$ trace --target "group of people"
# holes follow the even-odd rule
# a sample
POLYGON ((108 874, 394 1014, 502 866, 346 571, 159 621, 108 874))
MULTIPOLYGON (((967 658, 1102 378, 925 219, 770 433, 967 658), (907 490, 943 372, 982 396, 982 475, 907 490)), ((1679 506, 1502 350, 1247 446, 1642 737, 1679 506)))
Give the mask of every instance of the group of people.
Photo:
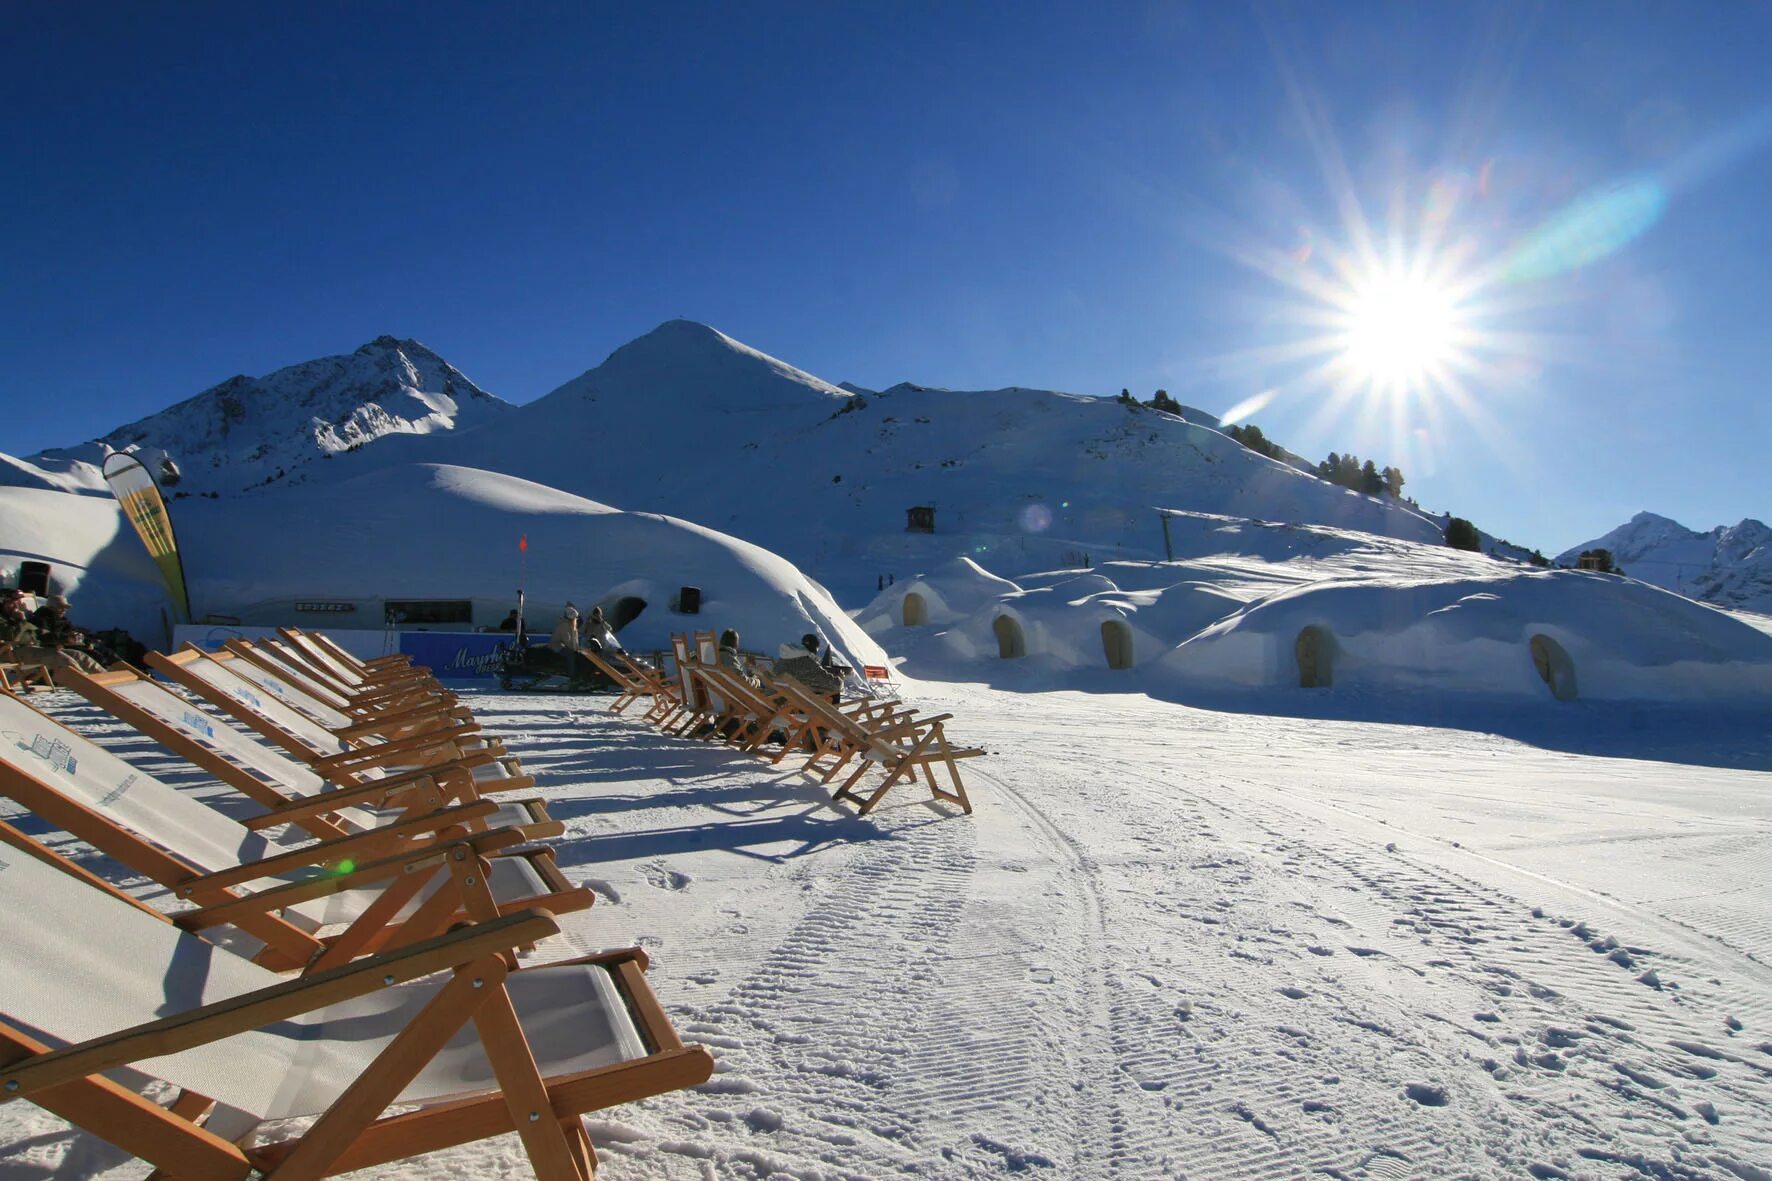
POLYGON ((622 646, 607 622, 601 606, 594 606, 582 622, 575 606, 569 601, 565 606, 561 617, 552 632, 548 646, 554 651, 564 653, 576 652, 580 647, 587 647, 597 651, 620 650, 622 646))
POLYGON ((68 619, 70 603, 64 595, 52 594, 33 611, 29 611, 26 593, 16 588, 5 591, 0 600, 0 644, 9 645, 12 658, 19 663, 40 665, 52 669, 72 667, 91 673, 103 672, 103 653, 94 650, 98 647, 68 619))

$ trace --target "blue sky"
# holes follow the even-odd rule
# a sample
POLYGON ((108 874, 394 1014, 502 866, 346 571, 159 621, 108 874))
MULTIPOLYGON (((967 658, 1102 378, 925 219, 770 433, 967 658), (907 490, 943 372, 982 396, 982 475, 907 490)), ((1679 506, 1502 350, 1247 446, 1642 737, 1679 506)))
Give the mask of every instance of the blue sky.
POLYGON ((668 317, 696 318, 832 381, 1170 393, 1215 413, 1246 403, 1268 434, 1313 459, 1334 448, 1400 464, 1421 502, 1551 553, 1651 508, 1701 528, 1772 512, 1762 455, 1772 427, 1767 401, 1772 195, 1772 10, 1756 5, 1030 5, 434 5, 7 5, 0 29, 0 396, 8 409, 0 449, 17 455, 94 436, 224 380, 351 349, 381 333, 420 338, 489 390, 518 403, 540 396, 668 317), (1358 293, 1394 237, 1393 268, 1424 259, 1456 285, 1461 354, 1400 396, 1335 383, 1304 350, 1341 313, 1322 293, 1338 257, 1351 259, 1340 285, 1358 293))

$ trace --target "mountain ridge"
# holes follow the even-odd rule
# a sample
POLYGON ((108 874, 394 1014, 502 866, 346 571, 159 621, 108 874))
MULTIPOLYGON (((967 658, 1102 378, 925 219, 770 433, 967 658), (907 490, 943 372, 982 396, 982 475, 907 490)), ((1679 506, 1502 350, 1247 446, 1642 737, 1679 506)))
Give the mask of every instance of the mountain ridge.
POLYGON ((105 455, 114 450, 135 451, 159 473, 170 459, 178 475, 171 482, 187 493, 235 492, 293 477, 306 478, 309 464, 362 448, 393 435, 424 435, 482 425, 515 408, 482 389, 442 357, 416 340, 383 334, 348 353, 299 362, 258 378, 238 374, 153 414, 122 425, 87 443, 46 450, 25 458, 0 457, 0 484, 45 487, 62 491, 107 494, 101 472, 105 455))
POLYGON ((1643 510, 1622 525, 1597 538, 1574 546, 1557 556, 1558 563, 1573 564, 1582 551, 1603 548, 1611 551, 1617 564, 1630 576, 1715 605, 1772 614, 1772 528, 1754 518, 1700 532, 1659 514, 1643 510))

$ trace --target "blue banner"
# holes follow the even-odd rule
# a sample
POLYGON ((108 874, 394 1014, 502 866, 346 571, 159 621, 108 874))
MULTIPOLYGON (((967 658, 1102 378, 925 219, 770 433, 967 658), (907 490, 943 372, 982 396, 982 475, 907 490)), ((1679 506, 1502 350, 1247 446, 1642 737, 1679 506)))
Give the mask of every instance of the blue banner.
POLYGON ((500 652, 515 641, 512 633, 474 633, 400 632, 399 651, 410 656, 413 664, 428 667, 440 681, 496 681, 500 652))

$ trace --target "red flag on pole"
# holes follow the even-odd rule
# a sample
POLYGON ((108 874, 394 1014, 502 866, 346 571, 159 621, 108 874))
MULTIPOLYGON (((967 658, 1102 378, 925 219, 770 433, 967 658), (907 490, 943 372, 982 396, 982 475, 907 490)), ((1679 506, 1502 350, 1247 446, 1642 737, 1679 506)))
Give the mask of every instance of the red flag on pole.
POLYGON ((526 534, 520 536, 519 545, 518 547, 521 552, 526 552, 527 548, 527 541, 526 534))

